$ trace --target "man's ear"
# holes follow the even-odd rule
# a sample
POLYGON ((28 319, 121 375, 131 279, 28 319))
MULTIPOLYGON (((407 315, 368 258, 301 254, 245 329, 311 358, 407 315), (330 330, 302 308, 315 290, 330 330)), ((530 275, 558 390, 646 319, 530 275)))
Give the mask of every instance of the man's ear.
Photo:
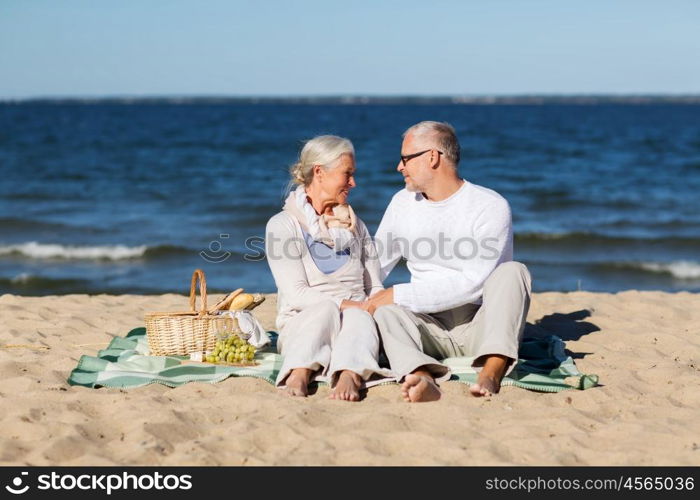
POLYGON ((441 156, 436 149, 432 149, 431 151, 430 166, 431 169, 437 169, 440 163, 440 158, 441 156))

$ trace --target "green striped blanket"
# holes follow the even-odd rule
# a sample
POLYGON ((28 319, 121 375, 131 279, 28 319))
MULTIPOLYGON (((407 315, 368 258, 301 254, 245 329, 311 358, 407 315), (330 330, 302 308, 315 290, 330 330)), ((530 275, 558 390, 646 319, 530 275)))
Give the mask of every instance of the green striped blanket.
MULTIPOLYGON (((176 387, 191 382, 217 383, 231 376, 260 378, 273 384, 281 366, 282 356, 275 352, 275 333, 269 332, 274 344, 256 354, 256 366, 230 366, 187 362, 188 358, 180 356, 149 356, 145 328, 135 328, 123 338, 115 337, 106 349, 99 351, 96 357, 83 355, 67 380, 69 384, 93 388, 102 387, 131 388, 157 383, 172 387, 176 387)), ((585 389, 596 386, 599 378, 594 375, 584 375, 578 371, 571 358, 565 354, 563 341, 554 335, 539 339, 527 338, 521 343, 520 358, 515 368, 502 384, 543 392, 557 392, 569 389, 585 389)), ((452 370, 452 380, 470 385, 476 381, 476 372, 471 368, 472 358, 460 357, 443 360, 452 370)))

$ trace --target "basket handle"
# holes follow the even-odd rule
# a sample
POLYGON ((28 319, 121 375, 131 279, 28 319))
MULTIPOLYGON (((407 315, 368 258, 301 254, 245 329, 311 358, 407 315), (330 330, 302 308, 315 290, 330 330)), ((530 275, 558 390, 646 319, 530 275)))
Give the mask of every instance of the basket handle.
POLYGON ((192 276, 189 299, 191 311, 196 311, 195 307, 196 303, 196 296, 195 292, 197 279, 199 279, 199 289, 201 308, 199 312, 202 316, 207 314, 207 299, 206 280, 204 272, 200 269, 195 269, 192 276))

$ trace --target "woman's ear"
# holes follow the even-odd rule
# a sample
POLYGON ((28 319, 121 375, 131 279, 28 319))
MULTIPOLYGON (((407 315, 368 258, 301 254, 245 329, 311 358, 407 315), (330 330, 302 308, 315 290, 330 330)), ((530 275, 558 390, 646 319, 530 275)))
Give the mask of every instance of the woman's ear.
POLYGON ((314 178, 319 178, 317 179, 321 180, 321 176, 323 171, 323 169, 321 165, 314 165, 313 168, 314 178))

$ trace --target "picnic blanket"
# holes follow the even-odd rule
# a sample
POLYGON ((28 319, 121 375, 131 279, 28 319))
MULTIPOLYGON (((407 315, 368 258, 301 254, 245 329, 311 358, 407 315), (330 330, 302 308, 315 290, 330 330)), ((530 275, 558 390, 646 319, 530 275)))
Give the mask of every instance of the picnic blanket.
MULTIPOLYGON (((187 356, 149 356, 145 327, 132 329, 125 337, 115 337, 107 348, 98 352, 96 357, 83 355, 68 378, 68 384, 94 388, 102 387, 123 388, 133 388, 155 383, 176 387, 192 382, 217 383, 229 377, 255 377, 274 384, 282 362, 282 356, 276 353, 276 332, 268 332, 273 342, 266 348, 256 353, 254 366, 237 366, 217 365, 191 362, 187 356)), ((557 392, 570 389, 586 389, 598 385, 597 375, 584 375, 579 372, 570 356, 566 355, 563 341, 558 337, 551 335, 543 338, 525 338, 522 342, 516 367, 502 382, 502 386, 515 386, 539 392, 557 392)), ((475 384, 477 375, 471 366, 473 357, 454 357, 442 361, 452 369, 452 380, 467 384, 475 384)))

